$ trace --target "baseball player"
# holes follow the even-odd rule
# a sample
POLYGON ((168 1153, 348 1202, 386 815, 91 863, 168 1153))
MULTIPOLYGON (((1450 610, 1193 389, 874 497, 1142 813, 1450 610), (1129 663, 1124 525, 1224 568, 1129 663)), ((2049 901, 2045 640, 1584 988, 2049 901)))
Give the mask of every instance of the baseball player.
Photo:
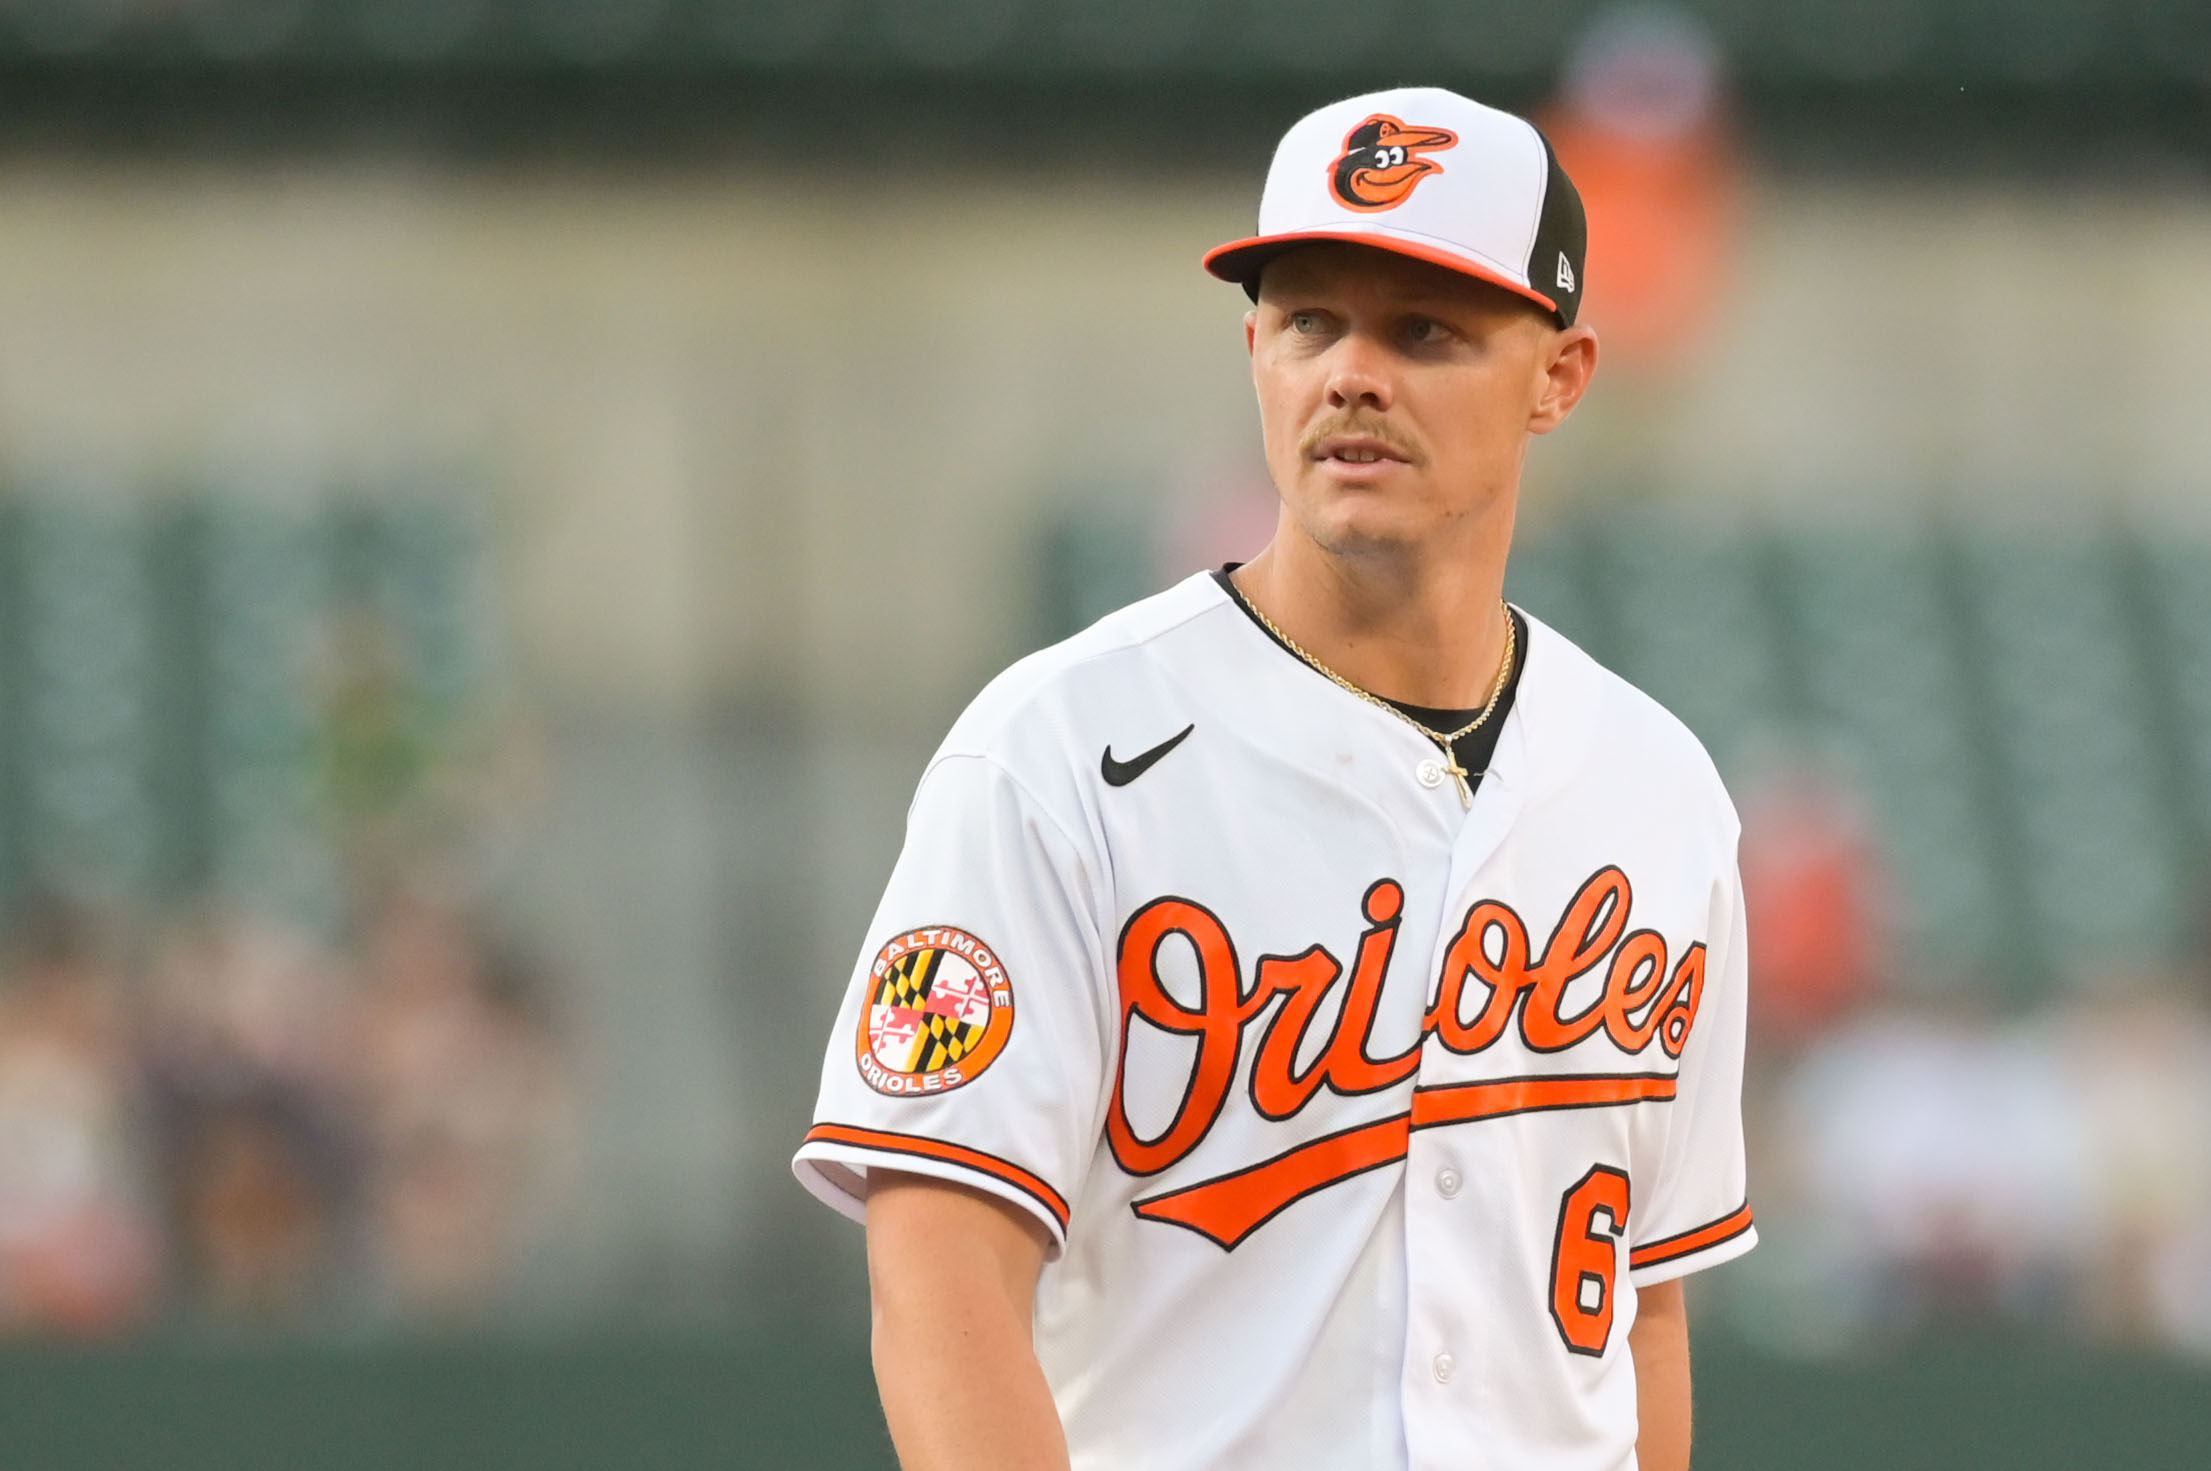
POLYGON ((1679 1470, 1688 1464, 1689 1368, 1679 1278, 1752 1247, 1739 1115, 1746 967, 1733 809, 1703 749, 1678 721, 1501 594, 1525 448, 1567 418, 1593 376, 1596 340, 1576 319, 1586 230, 1577 193, 1529 123, 1443 90, 1404 88, 1324 106, 1287 132, 1266 178, 1258 235, 1213 250, 1206 266, 1252 295, 1246 332, 1280 518, 1272 542, 1246 565, 1196 576, 1008 669, 963 714, 919 781, 903 849, 851 980, 796 1173, 815 1195, 867 1224, 877 1378, 891 1433, 907 1468, 1679 1470))

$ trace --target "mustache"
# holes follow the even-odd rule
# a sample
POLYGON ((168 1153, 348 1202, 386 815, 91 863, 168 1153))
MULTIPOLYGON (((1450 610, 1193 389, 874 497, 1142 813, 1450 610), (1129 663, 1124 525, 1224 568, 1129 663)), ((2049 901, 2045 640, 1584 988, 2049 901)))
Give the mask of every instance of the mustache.
POLYGON ((1325 441, 1339 436, 1371 438, 1415 466, 1425 464, 1425 456, 1411 439, 1383 418, 1355 409, 1333 415, 1315 424, 1300 440, 1299 451, 1306 458, 1313 457, 1325 441))

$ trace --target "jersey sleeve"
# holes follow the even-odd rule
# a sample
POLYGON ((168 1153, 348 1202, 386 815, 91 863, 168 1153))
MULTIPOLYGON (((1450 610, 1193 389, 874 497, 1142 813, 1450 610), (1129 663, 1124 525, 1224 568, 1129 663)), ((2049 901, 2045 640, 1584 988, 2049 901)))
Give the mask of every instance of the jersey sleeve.
POLYGON ((814 1121, 792 1165, 802 1185, 856 1221, 865 1219, 866 1175, 879 1168, 947 1179, 996 1195, 1039 1218, 1057 1247, 1063 1245, 1074 1195, 1096 1149, 1110 1044, 1104 954, 1095 901, 1099 871, 1078 845, 995 761, 974 755, 941 756, 924 776, 909 812, 906 840, 854 971, 828 1045, 814 1121))
POLYGON ((1638 1286, 1648 1286, 1712 1266, 1750 1251, 1757 1239, 1747 1195, 1741 1100, 1747 1005, 1746 931, 1740 881, 1731 863, 1725 880, 1715 887, 1705 986, 1689 1041, 1685 1047, 1660 1167, 1646 1201, 1637 1201, 1631 1215, 1630 1278, 1638 1286))

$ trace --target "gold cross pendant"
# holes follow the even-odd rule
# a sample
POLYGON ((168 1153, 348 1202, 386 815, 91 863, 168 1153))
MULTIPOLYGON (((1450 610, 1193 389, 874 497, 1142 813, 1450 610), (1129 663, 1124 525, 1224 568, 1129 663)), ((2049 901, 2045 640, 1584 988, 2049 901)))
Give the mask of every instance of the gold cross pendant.
POLYGON ((1462 810, 1471 808, 1471 800, 1470 773, 1459 764, 1455 752, 1449 746, 1445 746, 1446 762, 1444 769, 1456 782, 1462 803, 1462 810))

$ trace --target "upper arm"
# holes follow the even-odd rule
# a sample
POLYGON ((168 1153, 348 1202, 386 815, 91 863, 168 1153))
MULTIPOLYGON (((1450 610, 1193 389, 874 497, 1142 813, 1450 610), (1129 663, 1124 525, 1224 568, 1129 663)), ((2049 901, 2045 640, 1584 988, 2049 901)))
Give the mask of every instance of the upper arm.
POLYGON ((1684 1283, 1679 1277, 1636 1289, 1637 1314, 1630 1331, 1631 1347, 1649 1328, 1649 1337, 1678 1335, 1685 1341, 1687 1329, 1684 1283))
POLYGON ((1644 1471, 1688 1471, 1693 1437, 1692 1394, 1688 1329, 1682 1280, 1675 1278, 1637 1290, 1637 1314, 1629 1333, 1629 1346, 1636 1377, 1638 1415, 1637 1464, 1644 1471))
POLYGON ((1052 1235, 1034 1215, 998 1197, 954 1182, 879 1168, 870 1172, 867 1188, 866 1227, 871 1294, 877 1313, 904 1308, 934 1313, 942 1310, 938 1299, 947 1291, 969 1301, 983 1288, 1026 1321, 1033 1312, 1034 1291, 1052 1235))
POLYGON ((877 1168, 868 1172, 866 1210, 876 1380, 900 1464, 912 1471, 941 1471, 988 1466, 1003 1471, 1067 1471, 1069 1463, 1063 1426, 1034 1347, 1034 1290, 1051 1233, 1033 1214, 996 1196, 954 1182, 877 1168))

